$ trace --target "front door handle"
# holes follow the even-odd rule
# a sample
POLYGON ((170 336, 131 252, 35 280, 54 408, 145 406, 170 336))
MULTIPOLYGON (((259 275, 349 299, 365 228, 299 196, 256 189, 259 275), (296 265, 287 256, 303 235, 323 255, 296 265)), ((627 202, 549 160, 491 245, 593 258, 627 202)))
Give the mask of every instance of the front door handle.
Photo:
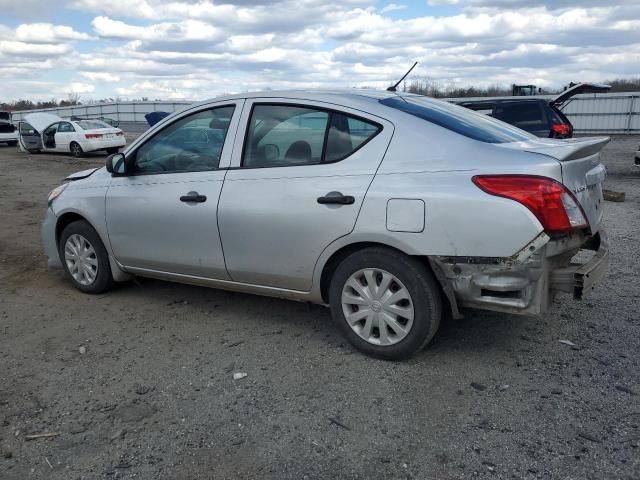
POLYGON ((326 196, 322 196, 317 198, 317 202, 320 204, 328 204, 349 205, 354 204, 355 200, 353 196, 344 195, 340 192, 334 192, 329 192, 326 196))
POLYGON ((206 202, 207 198, 205 195, 201 195, 197 192, 191 191, 193 192, 190 192, 186 195, 180 197, 180 201, 188 203, 201 203, 206 202))

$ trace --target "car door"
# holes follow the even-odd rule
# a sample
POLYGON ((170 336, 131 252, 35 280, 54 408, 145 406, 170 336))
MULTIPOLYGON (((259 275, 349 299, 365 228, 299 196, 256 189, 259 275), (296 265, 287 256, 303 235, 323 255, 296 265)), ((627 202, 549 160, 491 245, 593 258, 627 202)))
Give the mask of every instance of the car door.
POLYGON ((321 253, 330 243, 352 231, 365 194, 383 157, 393 132, 393 125, 386 120, 361 112, 321 102, 260 98, 247 100, 234 150, 232 166, 225 179, 220 201, 218 218, 227 269, 233 281, 301 291, 310 291, 314 266, 321 253))
POLYGON ((75 134, 75 129, 71 123, 67 122, 61 122, 58 124, 58 128, 55 134, 55 138, 56 150, 59 151, 70 152, 70 143, 73 138, 75 134))
POLYGON ((160 272, 216 279, 227 279, 217 222, 217 205, 225 173, 230 161, 236 131, 243 101, 230 101, 185 112, 126 153, 127 175, 113 178, 106 196, 106 220, 109 238, 116 260, 133 271, 160 272))
POLYGON ((21 148, 26 151, 32 151, 41 150, 43 146, 41 134, 30 124, 24 121, 20 121, 18 126, 19 134, 19 140, 21 148))

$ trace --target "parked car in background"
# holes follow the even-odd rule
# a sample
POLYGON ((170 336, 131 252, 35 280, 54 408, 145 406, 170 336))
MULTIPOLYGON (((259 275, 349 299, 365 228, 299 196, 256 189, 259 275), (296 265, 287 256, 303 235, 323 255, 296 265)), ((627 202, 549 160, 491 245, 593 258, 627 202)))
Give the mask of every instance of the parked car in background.
POLYGON ((424 347, 437 331, 444 308, 458 318, 460 309, 475 308, 533 316, 544 312, 560 291, 581 299, 605 276, 608 260, 607 238, 602 227, 602 184, 605 174, 599 153, 609 138, 559 140, 541 139, 505 123, 445 102, 411 94, 351 90, 343 92, 288 91, 240 94, 193 105, 153 126, 124 151, 108 157, 105 168, 87 170, 72 176, 50 193, 42 233, 49 266, 63 267, 70 281, 81 291, 96 294, 136 275, 329 305, 337 325, 351 343, 362 352, 386 359, 404 359, 424 347), (582 249, 596 251, 586 264, 571 260, 582 249))
POLYGON ((11 112, 0 111, 0 143, 5 143, 10 146, 15 146, 18 142, 18 135, 15 126, 12 121, 11 112))
POLYGON ((169 112, 159 111, 153 111, 155 112, 150 112, 146 114, 145 113, 145 118, 149 126, 151 127, 158 123, 161 120, 170 115, 170 113, 169 112))
POLYGON ((527 131, 539 137, 558 138, 571 138, 573 134, 573 125, 560 109, 562 105, 575 95, 583 93, 599 93, 610 90, 610 85, 587 83, 581 83, 573 86, 550 100, 545 99, 534 96, 522 98, 505 98, 481 100, 463 101, 456 102, 462 106, 483 113, 527 131))
POLYGON ((99 120, 80 120, 76 121, 66 120, 49 113, 40 112, 25 115, 24 120, 19 123, 19 138, 20 146, 23 151, 34 152, 44 151, 49 152, 66 152, 76 156, 81 156, 86 152, 104 150, 110 154, 115 153, 127 143, 122 130, 110 126, 99 120))

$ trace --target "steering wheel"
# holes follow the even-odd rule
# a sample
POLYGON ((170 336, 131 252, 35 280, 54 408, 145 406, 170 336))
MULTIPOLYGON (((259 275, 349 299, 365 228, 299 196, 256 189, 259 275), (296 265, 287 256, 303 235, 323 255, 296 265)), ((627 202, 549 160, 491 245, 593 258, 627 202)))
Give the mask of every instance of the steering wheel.
POLYGON ((188 170, 195 165, 199 165, 201 163, 199 161, 201 156, 200 153, 182 150, 174 157, 174 161, 178 170, 188 170))
POLYGON ((154 160, 152 160, 148 159, 150 160, 145 160, 145 168, 144 168, 146 171, 147 166, 154 165, 158 167, 163 171, 167 171, 167 170, 166 166, 159 162, 154 160))

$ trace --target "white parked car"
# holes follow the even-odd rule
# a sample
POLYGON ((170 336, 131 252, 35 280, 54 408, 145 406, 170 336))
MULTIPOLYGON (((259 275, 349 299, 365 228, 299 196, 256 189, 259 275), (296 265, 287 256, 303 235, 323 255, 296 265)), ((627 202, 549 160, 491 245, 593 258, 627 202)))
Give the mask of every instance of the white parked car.
POLYGON ((49 113, 39 112, 26 115, 19 125, 19 141, 21 150, 29 152, 68 152, 75 156, 81 156, 86 152, 105 150, 110 154, 115 153, 127 143, 122 130, 111 126, 99 120, 82 120, 76 121, 66 120, 49 113))
POLYGON ((15 146, 18 142, 17 133, 14 125, 12 122, 11 112, 2 111, 0 114, 0 143, 5 143, 10 146, 15 146))

